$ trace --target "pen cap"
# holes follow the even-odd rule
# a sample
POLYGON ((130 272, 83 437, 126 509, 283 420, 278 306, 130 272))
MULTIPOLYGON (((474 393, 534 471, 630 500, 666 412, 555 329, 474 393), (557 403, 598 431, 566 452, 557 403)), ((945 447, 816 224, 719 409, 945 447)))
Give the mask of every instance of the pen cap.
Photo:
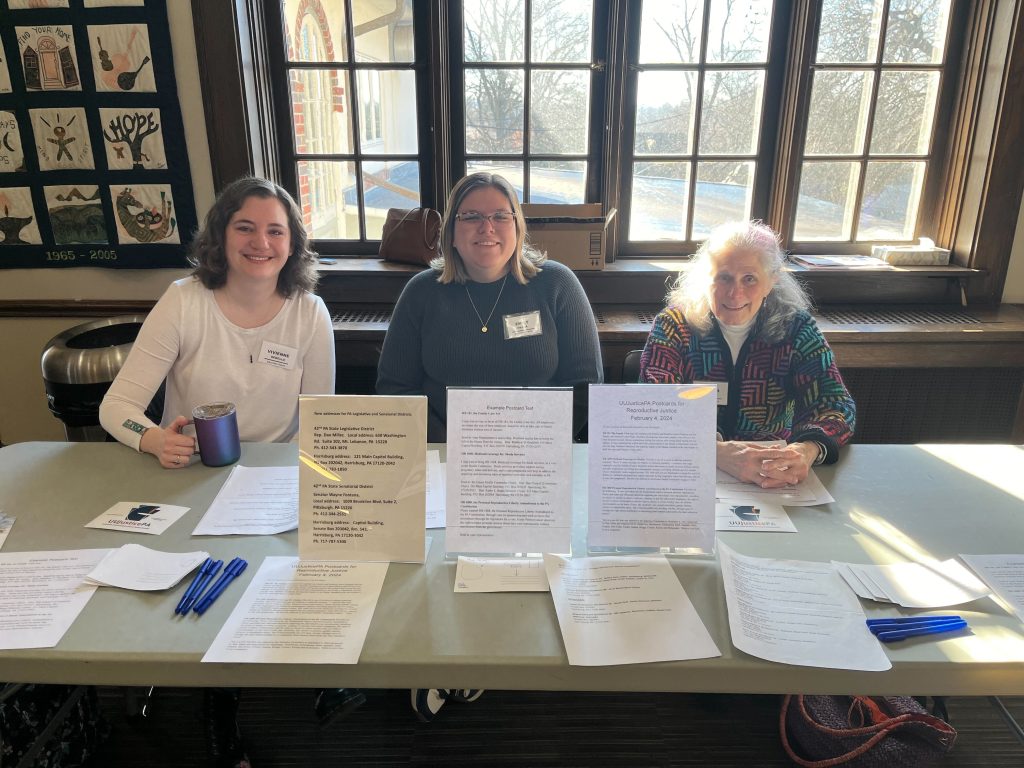
POLYGON ((192 411, 200 453, 203 464, 214 467, 235 463, 240 457, 240 443, 235 404, 228 402, 218 402, 196 406, 192 411))

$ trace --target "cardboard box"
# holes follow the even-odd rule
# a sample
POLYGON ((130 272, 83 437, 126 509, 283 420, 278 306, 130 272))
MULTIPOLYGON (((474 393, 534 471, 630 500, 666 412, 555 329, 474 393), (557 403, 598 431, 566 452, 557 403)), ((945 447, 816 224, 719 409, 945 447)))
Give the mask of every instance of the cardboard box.
POLYGON ((575 270, 600 270, 604 268, 606 248, 606 228, 616 212, 613 208, 606 214, 602 213, 601 203, 587 204, 523 204, 522 208, 526 219, 528 240, 537 250, 546 251, 549 258, 562 263, 575 270))

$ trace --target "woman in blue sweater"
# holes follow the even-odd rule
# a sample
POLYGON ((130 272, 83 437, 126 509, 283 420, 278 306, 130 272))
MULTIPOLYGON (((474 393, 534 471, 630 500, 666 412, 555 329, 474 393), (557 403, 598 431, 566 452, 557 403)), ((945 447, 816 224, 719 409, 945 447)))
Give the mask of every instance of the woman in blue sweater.
POLYGON ((394 310, 378 366, 377 393, 427 396, 429 404, 428 439, 433 443, 446 441, 446 387, 451 386, 578 386, 573 430, 579 431, 585 420, 586 384, 602 382, 603 374, 596 324, 587 298, 573 271, 529 247, 522 211, 514 189, 502 176, 477 172, 458 181, 449 198, 441 234, 441 256, 425 271, 408 282, 394 310))
MULTIPOLYGON (((428 398, 428 441, 446 442, 447 386, 503 387, 507 386, 574 387, 574 434, 585 425, 588 383, 604 380, 596 323, 587 298, 573 271, 528 246, 524 217, 515 190, 502 176, 480 172, 461 179, 450 194, 442 226, 440 255, 426 271, 409 280, 394 309, 378 366, 377 394, 424 395, 428 398)), ((412 706, 421 720, 430 721, 446 701, 473 701, 481 695, 481 690, 437 689, 412 689, 412 706)))

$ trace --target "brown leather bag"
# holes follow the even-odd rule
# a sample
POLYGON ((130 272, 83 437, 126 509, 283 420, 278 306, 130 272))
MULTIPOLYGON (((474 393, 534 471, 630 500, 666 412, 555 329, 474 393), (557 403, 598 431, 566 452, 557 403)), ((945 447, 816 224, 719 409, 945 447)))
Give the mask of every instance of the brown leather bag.
POLYGON ((387 211, 379 253, 380 257, 387 261, 413 264, 421 266, 429 265, 431 260, 439 256, 439 248, 442 222, 440 212, 430 208, 400 209, 392 208, 387 211))

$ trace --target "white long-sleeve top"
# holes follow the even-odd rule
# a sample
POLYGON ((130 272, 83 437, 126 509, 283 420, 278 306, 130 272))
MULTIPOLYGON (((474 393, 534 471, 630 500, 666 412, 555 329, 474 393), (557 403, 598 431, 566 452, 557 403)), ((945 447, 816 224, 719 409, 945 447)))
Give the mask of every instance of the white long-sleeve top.
POLYGON ((298 394, 334 394, 335 364, 333 329, 330 315, 321 298, 308 292, 288 298, 277 315, 263 326, 245 329, 227 320, 214 299, 214 293, 190 276, 172 283, 148 316, 122 368, 100 406, 100 424, 119 441, 139 451, 142 432, 155 425, 143 413, 166 377, 165 404, 160 426, 165 427, 180 414, 190 419, 194 406, 226 400, 235 403, 241 441, 288 442, 298 433, 298 394))

